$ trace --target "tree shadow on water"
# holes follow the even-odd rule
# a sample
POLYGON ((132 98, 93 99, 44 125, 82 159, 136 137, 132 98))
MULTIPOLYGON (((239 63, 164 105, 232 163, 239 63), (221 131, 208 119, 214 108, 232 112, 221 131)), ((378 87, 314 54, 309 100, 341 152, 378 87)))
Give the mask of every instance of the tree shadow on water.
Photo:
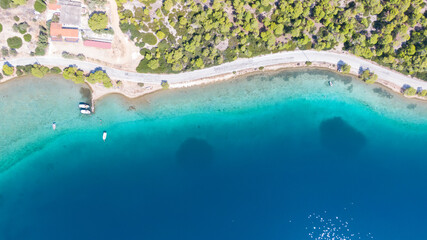
POLYGON ((212 162, 213 158, 213 149, 211 145, 206 141, 202 139, 194 138, 187 138, 181 145, 177 151, 176 154, 177 163, 181 166, 188 168, 200 168, 208 166, 212 162))
POLYGON ((80 93, 83 100, 87 102, 91 102, 92 96, 90 89, 86 87, 81 87, 80 89, 80 93))
POLYGON ((367 141, 365 136, 355 128, 351 126, 340 117, 336 117, 329 119, 325 120, 321 123, 319 128, 320 132, 321 142, 325 149, 342 156, 350 156, 358 152, 365 146, 367 141))

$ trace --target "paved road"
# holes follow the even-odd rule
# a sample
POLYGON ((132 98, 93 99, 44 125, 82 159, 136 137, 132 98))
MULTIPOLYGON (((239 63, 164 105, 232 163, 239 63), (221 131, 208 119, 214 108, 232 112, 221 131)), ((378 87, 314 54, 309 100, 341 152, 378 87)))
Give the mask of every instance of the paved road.
MULTIPOLYGON (((132 81, 134 82, 159 83, 163 80, 167 80, 170 83, 182 83, 186 82, 233 72, 248 69, 271 65, 299 62, 303 63, 307 61, 316 62, 324 62, 332 64, 336 64, 342 62, 349 64, 354 72, 360 69, 368 69, 376 73, 379 78, 399 86, 409 85, 415 88, 421 87, 423 89, 427 89, 427 82, 410 77, 384 67, 378 65, 370 61, 357 57, 353 55, 324 51, 304 50, 306 51, 299 51, 283 52, 256 57, 249 59, 239 59, 233 62, 226 63, 218 66, 187 72, 176 74, 147 74, 132 72, 128 72, 88 62, 71 59, 65 59, 61 57, 35 57, 14 59, 9 61, 12 65, 18 65, 33 64, 37 62, 43 65, 65 67, 71 65, 75 65, 85 71, 90 71, 96 68, 100 67, 105 70, 112 79, 132 81)), ((5 61, 0 61, 1 67, 5 61)))

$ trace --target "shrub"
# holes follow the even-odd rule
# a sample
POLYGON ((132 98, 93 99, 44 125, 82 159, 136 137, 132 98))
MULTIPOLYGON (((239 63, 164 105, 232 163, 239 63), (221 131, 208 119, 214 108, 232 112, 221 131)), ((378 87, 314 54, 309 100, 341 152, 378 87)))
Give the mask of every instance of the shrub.
POLYGON ((0 0, 0 7, 4 9, 7 9, 11 7, 10 5, 11 1, 12 0, 0 0))
POLYGON ((81 54, 74 55, 76 54, 69 53, 65 51, 62 52, 62 57, 64 58, 73 59, 77 59, 82 60, 82 61, 86 59, 85 55, 80 53, 81 54))
POLYGON ((419 94, 420 96, 425 97, 427 94, 427 90, 422 90, 419 94))
POLYGON ((24 73, 22 70, 17 68, 16 71, 16 75, 18 76, 22 76, 24 73))
POLYGON ((169 88, 169 84, 166 80, 162 80, 161 85, 163 89, 168 89, 169 88))
POLYGON ((14 67, 10 65, 6 64, 3 65, 3 70, 2 68, 4 75, 9 76, 13 74, 14 72, 14 67))
POLYGON ((54 74, 58 74, 62 72, 62 70, 58 67, 52 67, 50 70, 50 72, 54 74))
POLYGON ((34 4, 34 9, 39 12, 42 13, 46 10, 46 3, 42 0, 36 0, 34 4))
POLYGON ((22 45, 22 39, 19 37, 15 36, 15 37, 8 38, 7 41, 9 47, 12 48, 17 49, 21 47, 22 45))
POLYGON ((30 42, 32 38, 33 37, 29 34, 25 34, 23 37, 26 42, 30 42))
POLYGON ((60 19, 58 15, 54 14, 52 17, 51 22, 58 23, 59 23, 59 21, 60 19))
POLYGON ((41 78, 45 76, 49 71, 49 68, 48 67, 37 64, 34 64, 32 69, 31 70, 32 75, 36 77, 41 78))
POLYGON ((21 19, 17 16, 14 16, 14 20, 17 22, 21 19))
POLYGON ((2 47, 1 52, 3 57, 5 57, 9 56, 9 51, 7 47, 2 47))
POLYGON ((418 91, 414 88, 410 87, 406 89, 405 88, 404 94, 408 96, 414 96, 417 92, 418 91))
POLYGON ((45 49, 40 47, 36 47, 35 51, 35 55, 40 56, 46 55, 45 54, 45 49))
POLYGON ((73 54, 67 53, 69 52, 64 51, 63 53, 62 51, 62 57, 65 58, 73 58, 74 57, 73 54))
POLYGON ((10 49, 10 54, 13 56, 17 56, 18 52, 17 53, 16 49, 10 49))
POLYGON ((93 31, 107 28, 108 21, 108 17, 105 13, 101 12, 94 12, 90 17, 88 21, 88 24, 89 26, 93 31))
POLYGON ((312 62, 308 61, 307 61, 304 63, 308 66, 312 65, 312 62))
POLYGON ((142 41, 150 45, 155 45, 157 43, 157 39, 155 35, 151 33, 144 33, 146 34, 142 34, 142 41))
POLYGON ((2 24, 0 24, 0 32, 2 32, 3 28, 2 24))
POLYGON ((78 59, 82 61, 87 59, 86 58, 85 55, 80 53, 81 54, 79 54, 76 56, 77 58, 78 59))
POLYGON ((23 70, 24 73, 27 74, 31 73, 31 71, 33 67, 33 65, 31 64, 27 64, 29 65, 19 66, 15 67, 17 68, 18 71, 18 69, 23 70))
POLYGON ((15 23, 13 26, 13 31, 18 32, 22 34, 25 34, 26 33, 28 28, 29 28, 29 24, 25 22, 24 22, 17 24, 15 23))
POLYGON ((138 86, 143 87, 144 87, 144 83, 138 82, 140 83, 137 83, 138 86))
POLYGON ((101 29, 95 30, 93 31, 99 34, 108 34, 112 35, 114 34, 114 30, 111 28, 107 28, 105 29, 101 29))
POLYGON ((264 66, 260 66, 262 67, 259 67, 259 70, 264 70, 264 66))

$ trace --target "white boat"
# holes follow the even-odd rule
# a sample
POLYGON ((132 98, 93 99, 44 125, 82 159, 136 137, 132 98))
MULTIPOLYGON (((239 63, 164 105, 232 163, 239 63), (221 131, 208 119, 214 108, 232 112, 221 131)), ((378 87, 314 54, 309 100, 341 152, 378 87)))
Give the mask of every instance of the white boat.
POLYGON ((333 85, 332 81, 327 82, 330 84, 328 85, 332 87, 333 85))
POLYGON ((105 130, 103 133, 103 138, 102 136, 104 143, 107 137, 107 133, 105 130))
POLYGON ((79 108, 86 109, 90 108, 90 105, 85 103, 80 103, 79 106, 79 108))
POLYGON ((88 114, 86 115, 91 114, 91 111, 87 109, 80 109, 80 112, 83 114, 88 114))
POLYGON ((57 123, 53 122, 52 127, 53 130, 56 130, 56 124, 57 123))

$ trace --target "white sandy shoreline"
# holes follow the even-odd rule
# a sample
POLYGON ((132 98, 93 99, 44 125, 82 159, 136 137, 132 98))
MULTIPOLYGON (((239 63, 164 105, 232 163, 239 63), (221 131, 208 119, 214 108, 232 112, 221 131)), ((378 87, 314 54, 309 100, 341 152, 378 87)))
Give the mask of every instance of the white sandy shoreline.
POLYGON ((410 86, 414 88, 427 89, 427 82, 419 79, 413 78, 379 65, 371 61, 357 57, 351 54, 328 51, 320 51, 308 50, 298 51, 283 52, 265 55, 247 59, 237 59, 236 61, 225 63, 221 65, 193 71, 174 74, 148 74, 125 71, 89 62, 50 56, 22 58, 13 59, 5 61, 0 61, 0 66, 7 62, 15 66, 38 63, 43 65, 65 67, 74 65, 87 72, 100 67, 105 70, 112 80, 120 80, 127 84, 120 89, 108 89, 91 85, 94 95, 95 100, 109 93, 118 93, 130 98, 134 98, 160 89, 160 84, 162 80, 166 80, 170 84, 170 88, 179 88, 211 83, 225 80, 251 73, 258 72, 277 71, 281 69, 285 69, 305 66, 305 62, 309 61, 312 62, 312 67, 319 67, 331 69, 336 71, 337 64, 344 63, 351 65, 351 74, 358 76, 361 69, 368 69, 378 75, 378 80, 377 82, 395 91, 400 93, 403 86, 410 86), (143 83, 147 88, 142 89, 135 83, 143 83), (262 71, 258 68, 265 67, 262 71))

